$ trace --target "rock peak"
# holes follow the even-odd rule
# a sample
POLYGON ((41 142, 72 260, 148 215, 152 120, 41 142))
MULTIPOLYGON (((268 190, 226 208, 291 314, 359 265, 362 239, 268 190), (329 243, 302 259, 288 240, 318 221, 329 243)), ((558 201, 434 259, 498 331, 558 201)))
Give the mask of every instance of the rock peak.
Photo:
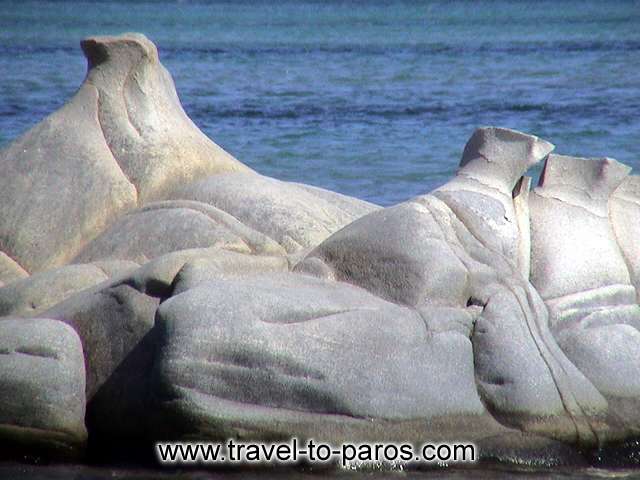
POLYGON ((153 62, 158 62, 158 54, 156 46, 144 35, 139 33, 125 33, 115 36, 95 36, 89 37, 81 41, 81 47, 88 62, 88 69, 90 70, 102 64, 113 61, 134 64, 144 59, 150 60, 153 62))
POLYGON ((608 198, 613 191, 618 187, 630 173, 631 168, 611 158, 584 158, 553 154, 548 157, 539 181, 539 187, 545 188, 569 186, 588 193, 592 198, 608 198))
POLYGON ((491 127, 483 127, 475 130, 464 149, 460 164, 459 173, 496 187, 510 193, 522 175, 533 165, 537 163, 545 157, 555 148, 553 144, 536 136, 505 128, 491 127))

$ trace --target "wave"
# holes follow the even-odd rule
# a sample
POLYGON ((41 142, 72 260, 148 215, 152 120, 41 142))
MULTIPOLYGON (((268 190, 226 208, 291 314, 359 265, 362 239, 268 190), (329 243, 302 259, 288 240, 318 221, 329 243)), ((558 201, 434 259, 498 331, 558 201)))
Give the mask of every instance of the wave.
POLYGON ((471 103, 429 104, 414 106, 404 106, 396 104, 334 104, 323 102, 318 98, 318 104, 303 103, 286 105, 274 104, 267 100, 263 105, 231 106, 188 102, 184 105, 191 115, 200 118, 288 119, 341 119, 362 120, 368 118, 380 118, 389 119, 407 117, 447 117, 454 118, 477 114, 478 112, 504 114, 514 113, 539 114, 565 118, 576 117, 592 117, 602 119, 614 117, 619 120, 634 119, 637 114, 638 106, 630 104, 622 105, 613 105, 605 102, 558 104, 543 102, 476 101, 471 103))
MULTIPOLYGON (((573 40, 567 41, 493 42, 402 44, 373 45, 369 44, 342 44, 328 45, 324 44, 272 45, 250 45, 246 46, 234 45, 211 46, 203 45, 177 45, 158 43, 161 54, 173 56, 187 54, 207 56, 226 55, 277 55, 332 54, 383 55, 394 54, 455 55, 486 53, 513 54, 542 53, 601 52, 631 52, 640 51, 640 40, 573 40)), ((0 54, 29 54, 62 52, 73 53, 77 51, 77 45, 0 44, 0 54)))

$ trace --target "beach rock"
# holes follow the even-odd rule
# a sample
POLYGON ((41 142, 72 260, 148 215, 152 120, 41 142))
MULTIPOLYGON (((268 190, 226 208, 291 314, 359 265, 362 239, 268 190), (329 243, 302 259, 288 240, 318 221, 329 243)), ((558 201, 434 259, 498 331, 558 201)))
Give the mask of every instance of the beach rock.
POLYGON ((630 325, 614 312, 603 311, 598 322, 588 317, 583 320, 579 326, 563 329, 556 334, 559 344, 567 356, 586 376, 606 399, 608 403, 607 422, 611 427, 606 439, 610 441, 636 437, 640 434, 640 420, 638 413, 640 409, 640 381, 638 373, 640 369, 640 333, 638 324, 630 325))
POLYGON ((94 237, 122 212, 135 207, 137 200, 135 188, 122 172, 106 145, 98 120, 98 95, 94 86, 85 83, 68 103, 0 152, 0 167, 4 173, 0 178, 0 251, 4 251, 27 271, 32 272, 62 265, 74 256, 82 244, 94 237))
MULTIPOLYGON (((329 440, 389 438, 402 430, 405 437, 425 435, 422 425, 439 420, 438 435, 479 438, 518 430, 588 447, 621 435, 619 420, 610 415, 608 403, 589 378, 568 359, 550 330, 547 306, 528 280, 530 266, 527 258, 529 211, 529 183, 521 174, 551 151, 548 142, 517 132, 490 128, 476 132, 467 146, 458 178, 431 195, 424 195, 395 206, 370 212, 329 236, 295 266, 296 273, 274 273, 236 278, 222 274, 217 266, 189 282, 187 274, 199 268, 186 264, 174 283, 173 295, 159 307, 157 330, 161 347, 157 352, 152 389, 157 419, 164 419, 158 435, 176 438, 223 438, 236 435, 263 438, 318 435, 329 440), (453 420, 467 418, 465 427, 453 420), (475 164, 490 163, 486 171, 475 164), (373 419, 364 426, 358 418, 373 419)), ((219 193, 205 180, 197 188, 219 193)), ((196 199, 214 203, 201 193, 196 199)))
POLYGON ((13 260, 4 253, 0 251, 0 286, 10 283, 16 280, 28 277, 30 275, 24 269, 13 260))
POLYGON ((274 241, 262 234, 247 227, 230 215, 208 204, 192 201, 165 201, 152 203, 122 217, 85 248, 74 261, 82 263, 108 259, 128 260, 142 264, 162 255, 181 250, 212 247, 253 254, 285 255, 284 250, 274 241))
POLYGON ((317 188, 284 182, 264 176, 236 173, 220 176, 212 176, 174 191, 174 198, 196 201, 206 203, 228 213, 249 227, 270 237, 291 253, 315 246, 334 232, 361 216, 379 208, 367 202, 317 188))
POLYGON ((76 294, 44 312, 44 316, 62 321, 73 327, 81 339, 86 365, 87 424, 91 434, 98 437, 108 435, 113 437, 131 435, 144 430, 147 373, 155 347, 151 332, 159 299, 140 292, 120 279, 106 282, 96 287, 76 294))
POLYGON ((170 75, 159 62, 156 47, 141 34, 125 34, 118 37, 92 37, 81 42, 88 61, 88 73, 81 87, 70 101, 0 152, 0 249, 29 273, 62 265, 77 255, 81 248, 125 212, 152 200, 161 199, 177 186, 207 175, 235 171, 252 172, 204 136, 185 114, 180 104, 170 75))
POLYGON ((274 270, 286 269, 287 259, 281 256, 271 256, 251 255, 234 252, 213 247, 180 250, 163 255, 143 265, 139 268, 113 281, 109 285, 123 284, 128 285, 142 293, 162 299, 172 296, 177 285, 183 283, 187 284, 196 283, 210 275, 214 278, 221 276, 235 276, 274 270))
POLYGON ((609 206, 610 217, 616 240, 621 249, 630 275, 631 281, 637 292, 637 303, 640 303, 640 249, 638 249, 638 242, 640 238, 640 176, 630 176, 625 178, 619 187, 615 190, 613 195, 610 199, 609 206))
POLYGON ((163 198, 167 192, 176 187, 208 175, 238 171, 248 173, 252 171, 205 136, 188 117, 181 106, 171 75, 160 63, 155 45, 142 34, 128 33, 120 36, 90 37, 81 42, 82 49, 88 61, 88 73, 85 82, 94 86, 99 94, 99 120, 109 149, 127 177, 136 187, 140 203, 163 198))
POLYGON ((85 406, 85 374, 81 343, 74 330, 61 322, 45 318, 27 319, 5 318, 0 320, 0 458, 10 458, 25 455, 43 455, 49 458, 66 459, 81 456, 86 440, 87 434, 84 424, 85 406))
POLYGON ((620 291, 628 292, 635 304, 635 291, 631 283, 627 268, 608 217, 608 199, 629 173, 630 168, 611 159, 592 160, 556 155, 551 155, 547 161, 539 185, 530 195, 532 261, 531 281, 544 300, 557 299, 580 292, 593 291, 604 287, 619 286, 620 291))
POLYGON ((285 257, 279 256, 264 256, 244 254, 223 250, 216 253, 212 252, 207 255, 197 256, 186 262, 174 278, 172 295, 177 295, 202 283, 209 280, 221 280, 269 272, 285 272, 289 270, 289 263, 285 257))
POLYGON ((255 272, 289 269, 286 257, 262 257, 231 252, 215 248, 180 250, 161 256, 132 271, 126 271, 100 284, 75 294, 44 312, 43 316, 60 320, 72 326, 81 338, 86 361, 87 379, 86 389, 87 403, 87 422, 94 444, 104 448, 113 448, 112 440, 117 438, 129 445, 146 436, 149 428, 148 407, 149 381, 158 340, 153 328, 156 311, 160 302, 173 294, 174 286, 197 284, 210 278, 246 275, 255 272))
POLYGON ((38 273, 0 288, 0 316, 35 316, 72 295, 74 293, 98 284, 108 278, 104 271, 95 265, 69 265, 52 270, 38 273))
POLYGON ((98 261, 90 263, 97 267, 104 272, 105 275, 110 278, 112 277, 119 276, 132 272, 141 266, 137 263, 132 261, 122 260, 107 260, 105 261, 98 261))
POLYGON ((607 421, 612 428, 608 435, 609 439, 620 439, 640 433, 640 382, 636 381, 640 367, 640 308, 631 275, 634 256, 633 240, 629 236, 634 229, 633 177, 626 177, 631 169, 611 159, 585 159, 552 155, 548 159, 538 186, 530 196, 532 260, 531 281, 545 300, 554 334, 567 357, 582 371, 608 402, 607 421), (612 197, 622 183, 620 198, 612 197))
POLYGON ((0 443, 28 452, 39 449, 77 454, 85 443, 84 409, 93 447, 103 451, 161 440, 288 439, 293 436, 328 441, 474 441, 488 449, 488 458, 535 461, 535 449, 549 462, 575 461, 576 451, 640 436, 640 250, 640 183, 625 166, 609 158, 593 160, 550 154, 554 145, 533 135, 496 127, 478 128, 466 144, 456 177, 434 191, 386 209, 316 187, 277 180, 254 173, 205 137, 184 114, 168 72, 160 65, 155 45, 139 34, 93 38, 81 43, 90 67, 79 92, 64 106, 0 153, 0 317, 0 349, 0 388, 8 400, 0 403, 0 443), (547 157, 539 186, 532 191, 527 170, 547 157))
POLYGON ((469 437, 505 430, 485 412, 475 387, 471 344, 468 338, 453 330, 430 334, 418 312, 382 300, 357 287, 302 275, 273 273, 237 279, 211 280, 170 298, 159 307, 157 323, 160 348, 154 369, 153 395, 156 400, 158 435, 162 437, 223 439, 233 436, 268 439, 296 436, 333 441, 379 438, 413 440, 424 438, 430 425, 423 419, 434 419, 444 426, 439 430, 430 429, 431 435, 444 436, 456 434, 457 420, 465 418, 469 437))
MULTIPOLYGON (((295 270, 358 285, 383 298, 424 312, 435 306, 466 310, 472 319, 470 338, 473 345, 476 383, 481 398, 495 417, 507 425, 561 440, 593 445, 599 441, 607 403, 591 383, 565 356, 549 330, 547 310, 542 300, 523 273, 527 271, 520 226, 527 223, 527 209, 513 203, 512 191, 526 196, 526 184, 519 178, 533 164, 548 154, 552 146, 538 138, 511 131, 491 128, 476 131, 468 144, 456 179, 435 192, 365 216, 329 237, 296 266, 295 270)), ((436 325, 439 317, 435 315, 428 325, 436 325)))
POLYGON ((434 191, 433 195, 445 202, 462 221, 472 234, 478 237, 486 247, 501 254, 515 266, 528 275, 527 260, 529 255, 528 234, 528 213, 526 209, 526 201, 514 201, 514 197, 522 199, 528 195, 529 181, 521 178, 527 170, 549 154, 555 148, 552 144, 537 137, 508 129, 490 127, 477 129, 466 144, 456 176, 444 185, 434 191))
POLYGON ((188 262, 195 261, 201 258, 209 257, 216 258, 222 255, 227 255, 232 253, 218 248, 195 248, 191 249, 180 250, 163 255, 143 265, 129 275, 121 279, 121 283, 129 285, 142 293, 160 298, 165 299, 171 296, 173 291, 176 277, 181 270, 188 262))

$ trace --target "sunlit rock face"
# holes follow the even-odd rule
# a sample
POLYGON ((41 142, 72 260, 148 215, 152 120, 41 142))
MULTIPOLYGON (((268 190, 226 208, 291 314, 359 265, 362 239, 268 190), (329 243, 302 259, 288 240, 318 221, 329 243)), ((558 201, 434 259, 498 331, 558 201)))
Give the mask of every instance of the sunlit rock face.
POLYGON ((553 145, 535 136, 503 128, 477 128, 466 145, 457 174, 439 189, 387 208, 310 186, 283 182, 253 172, 207 139, 183 113, 168 72, 160 65, 155 47, 144 35, 128 34, 118 37, 95 37, 81 43, 90 67, 81 89, 66 105, 0 152, 0 269, 0 385, 18 385, 20 375, 33 374, 16 393, 5 394, 0 446, 31 425, 23 412, 33 412, 44 433, 21 436, 20 454, 44 448, 48 452, 80 452, 88 429, 94 448, 162 440, 287 439, 294 436, 330 442, 474 440, 483 456, 515 461, 575 458, 581 451, 640 435, 640 249, 640 183, 627 167, 611 159, 585 159, 552 154, 553 145), (535 188, 525 172, 540 161, 546 164, 535 188), (22 358, 25 335, 35 338, 22 358), (1 362, 7 354, 15 369, 1 362))
POLYGON ((92 37, 81 42, 88 64, 87 76, 75 96, 64 106, 0 152, 0 165, 4 174, 0 178, 0 249, 30 272, 62 264, 70 260, 82 246, 122 213, 150 200, 160 198, 175 186, 209 174, 250 170, 207 138, 188 118, 181 107, 170 75, 159 62, 156 47, 143 35, 127 34, 119 37, 92 37))

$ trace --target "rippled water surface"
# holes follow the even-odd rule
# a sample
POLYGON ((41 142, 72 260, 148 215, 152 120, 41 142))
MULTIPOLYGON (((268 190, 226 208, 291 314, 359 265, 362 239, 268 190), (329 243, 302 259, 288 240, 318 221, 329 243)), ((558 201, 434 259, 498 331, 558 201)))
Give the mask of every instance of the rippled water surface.
POLYGON ((557 144, 559 153, 613 157, 639 168, 640 110, 640 3, 636 1, 456 1, 401 2, 397 1, 294 1, 286 2, 226 1, 140 2, 0 1, 0 145, 5 144, 59 106, 73 93, 85 75, 85 62, 77 44, 84 35, 142 31, 158 45, 162 60, 172 73, 186 111, 208 135, 243 161, 267 175, 314 184, 384 204, 395 203, 439 185, 454 172, 465 141, 476 126, 490 124, 506 126, 538 134, 557 144))

